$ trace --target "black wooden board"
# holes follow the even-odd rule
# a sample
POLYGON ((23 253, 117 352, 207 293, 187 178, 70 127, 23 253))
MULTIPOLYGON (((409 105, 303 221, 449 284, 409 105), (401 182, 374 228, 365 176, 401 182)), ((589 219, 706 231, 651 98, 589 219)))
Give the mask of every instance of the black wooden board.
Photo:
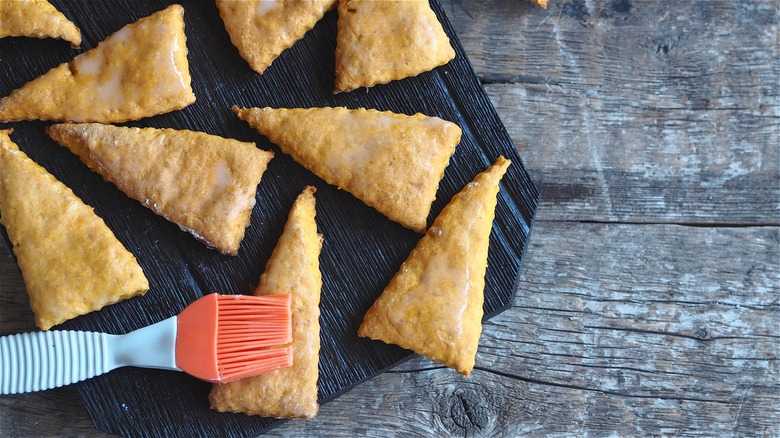
MULTIPOLYGON (((320 261, 323 275, 319 399, 322 404, 409 356, 406 350, 355 336, 362 317, 421 236, 395 224, 351 196, 321 181, 232 114, 230 106, 312 107, 327 106, 363 107, 409 114, 420 112, 458 123, 464 134, 447 168, 429 218, 429 224, 453 195, 501 154, 514 161, 502 183, 491 240, 485 292, 485 319, 511 306, 539 197, 515 148, 481 86, 437 0, 431 1, 457 52, 457 58, 446 65, 413 78, 337 95, 332 94, 337 11, 332 11, 298 43, 282 54, 262 76, 252 72, 229 41, 213 1, 183 2, 192 84, 198 101, 183 110, 126 124, 130 125, 190 129, 257 143, 258 147, 276 152, 260 184, 250 224, 237 257, 223 256, 205 246, 116 189, 44 134, 45 122, 2 123, 2 128, 14 127, 12 138, 26 153, 69 186, 102 217, 128 249, 136 255, 152 285, 146 296, 125 301, 68 322, 56 328, 124 333, 175 315, 196 298, 210 292, 250 293, 280 235, 291 204, 306 184, 317 187, 317 228, 326 237, 320 261)), ((130 436, 252 436, 278 424, 279 420, 210 411, 207 396, 210 386, 180 372, 124 368, 77 385, 94 425, 107 432, 130 436)), ((3 96, 102 40, 125 25, 164 8, 171 1, 60 1, 51 2, 82 29, 83 49, 73 50, 63 41, 10 38, 0 40, 0 92, 3 96)))

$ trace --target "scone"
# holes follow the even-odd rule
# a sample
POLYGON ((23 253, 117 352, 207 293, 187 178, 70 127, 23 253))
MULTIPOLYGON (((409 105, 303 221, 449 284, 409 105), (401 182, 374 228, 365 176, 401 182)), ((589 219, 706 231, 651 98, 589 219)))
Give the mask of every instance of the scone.
POLYGON ((91 168, 131 197, 191 234, 206 244, 226 254, 236 255, 249 222, 257 187, 273 153, 257 149, 254 143, 247 143, 194 131, 150 128, 132 128, 98 124, 55 124, 46 129, 50 137, 76 154, 91 168))
POLYGON ((0 38, 20 36, 38 38, 56 38, 70 42, 73 48, 78 48, 81 43, 81 34, 79 28, 46 0, 1 0, 0 5, 0 38))
POLYGON ((257 108, 243 109, 234 108, 234 112, 296 161, 327 182, 349 192, 390 219, 421 233, 425 231, 429 212, 445 169, 461 136, 461 129, 455 124, 438 118, 418 114, 411 116, 365 109, 327 108, 289 109, 257 108))
POLYGON ((147 292, 149 284, 134 256, 122 245, 102 220, 68 188, 43 168, 30 159, 9 137, 11 130, 0 131, 0 222, 5 226, 26 286, 36 323, 41 329, 46 330, 69 319, 100 309, 105 306, 147 292))
POLYGON ((307 187, 294 203, 283 232, 260 279, 255 295, 291 294, 293 338, 293 363, 291 367, 225 384, 214 385, 209 396, 211 408, 223 412, 234 412, 280 418, 313 418, 318 413, 317 388, 320 341, 319 305, 322 282, 318 259, 322 244, 322 237, 318 235, 315 220, 315 208, 314 187, 307 187))
POLYGON ((252 69, 261 74, 281 53, 303 37, 323 17, 326 12, 335 6, 337 0, 215 0, 223 22, 233 44, 252 69))
POLYGON ((501 156, 493 166, 478 175, 457 194, 438 216, 426 234, 419 242, 380 296, 366 313, 358 332, 359 336, 379 340, 411 350, 454 369, 467 377, 472 371, 482 328, 484 278, 486 271, 489 240, 500 181, 511 162, 501 156))
POLYGON ((417 75, 447 63, 455 57, 455 52, 437 17, 430 7, 429 0, 339 0, 334 93, 349 91, 361 87, 368 87, 417 75))
POLYGON ((96 47, 50 70, 0 100, 0 122, 38 119, 42 120, 113 123, 139 119, 180 109, 196 101, 191 87, 182 6, 172 5, 166 9, 127 25, 107 38, 96 47))

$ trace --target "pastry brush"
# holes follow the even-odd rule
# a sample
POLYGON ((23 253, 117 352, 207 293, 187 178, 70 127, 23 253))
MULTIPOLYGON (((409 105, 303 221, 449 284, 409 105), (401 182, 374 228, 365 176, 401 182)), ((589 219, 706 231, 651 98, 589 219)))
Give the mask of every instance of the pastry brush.
POLYGON ((249 296, 245 295, 222 295, 214 293, 194 301, 178 315, 123 335, 78 331, 47 331, 18 334, 0 337, 0 394, 11 394, 50 389, 84 380, 124 366, 132 366, 183 371, 202 380, 223 383, 292 365, 292 353, 289 344, 292 340, 290 295, 249 296))

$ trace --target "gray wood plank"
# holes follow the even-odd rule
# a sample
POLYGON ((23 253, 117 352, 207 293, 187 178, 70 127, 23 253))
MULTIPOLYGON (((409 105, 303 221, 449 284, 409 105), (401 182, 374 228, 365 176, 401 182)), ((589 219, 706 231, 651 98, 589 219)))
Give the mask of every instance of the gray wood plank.
POLYGON ((540 210, 540 219, 588 220, 614 222, 711 224, 722 225, 747 224, 780 224, 780 129, 779 106, 775 107, 775 119, 771 124, 755 125, 757 118, 739 110, 694 112, 668 111, 663 115, 638 109, 626 109, 617 114, 615 106, 601 102, 591 105, 592 99, 569 95, 542 85, 512 85, 487 85, 488 93, 499 111, 545 202, 545 207, 540 210), (613 116, 622 118, 619 123, 608 122, 613 116), (544 116, 544 124, 532 120, 544 116), (724 116, 733 121, 720 123, 724 116))
POLYGON ((448 13, 475 68, 539 188, 546 205, 540 212, 541 219, 712 224, 780 224, 780 51, 777 1, 575 1, 552 2, 547 12, 503 0, 472 1, 448 2, 448 13))

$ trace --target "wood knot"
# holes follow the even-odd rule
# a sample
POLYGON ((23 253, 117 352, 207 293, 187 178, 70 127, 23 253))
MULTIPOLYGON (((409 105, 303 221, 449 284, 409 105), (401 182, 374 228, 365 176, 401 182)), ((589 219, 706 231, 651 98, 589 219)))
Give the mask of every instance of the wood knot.
POLYGON ((446 423, 451 432, 459 434, 465 433, 468 434, 483 432, 489 427, 491 415, 488 403, 483 395, 479 392, 473 389, 458 389, 450 396, 448 401, 449 407, 449 418, 453 421, 451 425, 446 423))
POLYGON ((702 327, 701 327, 694 332, 694 337, 695 335, 698 339, 705 340, 707 339, 708 335, 706 328, 702 327))
POLYGON ((675 35, 663 35, 655 38, 650 45, 654 51, 654 55, 659 59, 668 62, 672 60, 676 52, 675 50, 683 37, 682 33, 675 35))

